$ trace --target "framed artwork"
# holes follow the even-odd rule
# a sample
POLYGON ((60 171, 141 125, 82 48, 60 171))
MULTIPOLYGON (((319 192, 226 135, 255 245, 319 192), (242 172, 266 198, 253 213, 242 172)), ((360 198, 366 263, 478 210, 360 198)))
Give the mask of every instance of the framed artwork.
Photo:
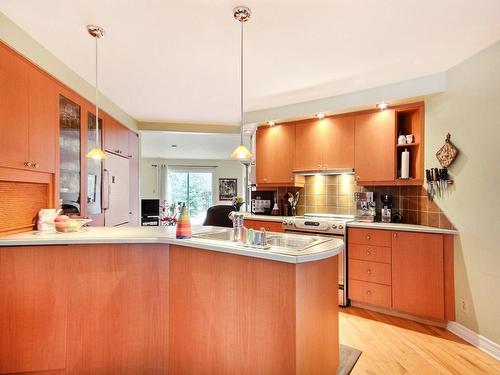
POLYGON ((236 195, 237 197, 237 178, 219 178, 219 200, 224 201, 228 200, 226 201, 232 200, 236 195))

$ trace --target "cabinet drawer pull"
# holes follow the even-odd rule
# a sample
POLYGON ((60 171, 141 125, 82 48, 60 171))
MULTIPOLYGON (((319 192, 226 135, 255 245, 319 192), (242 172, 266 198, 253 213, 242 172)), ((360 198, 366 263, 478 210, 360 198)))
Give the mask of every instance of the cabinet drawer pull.
POLYGON ((368 290, 366 293, 367 295, 371 295, 371 291, 368 290))
POLYGON ((368 275, 372 275, 370 274, 372 273, 370 269, 368 269, 367 272, 368 275))
POLYGON ((370 256, 371 255, 371 251, 369 250, 367 250, 366 253, 367 256, 370 256))
POLYGON ((39 166, 39 164, 35 162, 33 165, 34 168, 38 168, 39 166))
POLYGON ((371 236, 370 235, 366 235, 366 238, 367 240, 371 240, 371 236))
POLYGON ((397 238, 399 236, 397 235, 399 234, 395 233, 393 234, 394 238, 397 238))
POLYGON ((28 167, 32 167, 32 163, 28 161, 23 164, 28 167))

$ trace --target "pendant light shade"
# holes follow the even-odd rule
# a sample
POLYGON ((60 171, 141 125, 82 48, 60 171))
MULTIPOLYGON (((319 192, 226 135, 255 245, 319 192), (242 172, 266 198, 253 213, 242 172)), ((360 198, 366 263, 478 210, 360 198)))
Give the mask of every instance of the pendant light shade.
POLYGON ((86 155, 86 157, 96 160, 102 160, 106 159, 106 155, 103 151, 99 146, 99 113, 98 100, 99 96, 98 81, 98 40, 103 37, 104 37, 105 33, 104 29, 102 27, 95 25, 87 25, 87 30, 90 35, 95 38, 95 116, 96 120, 95 128, 96 136, 95 143, 95 147, 90 150, 86 155))
POLYGON ((231 158, 239 160, 243 162, 248 162, 252 157, 252 153, 248 149, 243 143, 243 24, 249 20, 251 15, 251 12, 249 8, 244 6, 239 6, 233 9, 233 15, 236 20, 240 22, 241 26, 240 41, 240 144, 231 155, 231 158))

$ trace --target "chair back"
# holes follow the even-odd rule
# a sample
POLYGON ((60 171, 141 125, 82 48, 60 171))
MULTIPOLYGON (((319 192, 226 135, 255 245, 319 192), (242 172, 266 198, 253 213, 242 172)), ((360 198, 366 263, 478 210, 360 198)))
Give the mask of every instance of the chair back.
POLYGON ((229 205, 217 205, 211 207, 207 210, 207 214, 203 225, 208 226, 233 227, 232 221, 228 216, 231 211, 233 211, 233 207, 229 205))

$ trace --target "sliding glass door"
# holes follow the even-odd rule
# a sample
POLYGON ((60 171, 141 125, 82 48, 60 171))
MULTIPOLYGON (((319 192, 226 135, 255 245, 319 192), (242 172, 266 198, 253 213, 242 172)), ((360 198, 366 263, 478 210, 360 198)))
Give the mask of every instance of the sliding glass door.
POLYGON ((213 193, 213 175, 212 171, 207 171, 198 169, 180 168, 169 168, 167 179, 167 200, 169 204, 175 203, 186 202, 191 219, 192 224, 202 224, 205 218, 208 208, 212 205, 213 193))

